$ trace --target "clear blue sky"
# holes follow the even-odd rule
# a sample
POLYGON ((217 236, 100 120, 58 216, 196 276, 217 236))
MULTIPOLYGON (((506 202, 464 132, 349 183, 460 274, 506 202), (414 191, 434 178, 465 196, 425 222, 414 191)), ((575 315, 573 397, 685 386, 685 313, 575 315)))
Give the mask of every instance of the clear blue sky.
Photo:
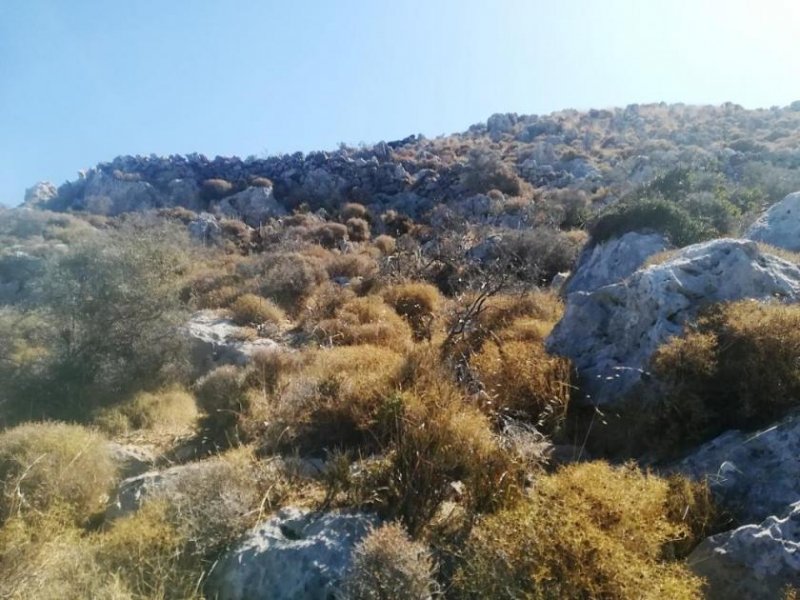
POLYGON ((45 178, 59 184, 76 176, 76 171, 120 154, 189 153, 246 155, 332 148, 339 144, 396 139, 415 132, 431 136, 463 130, 494 112, 545 113, 564 108, 604 107, 656 101, 710 103, 733 101, 748 107, 783 105, 800 98, 800 0, 653 0, 249 0, 0 0, 0 203, 18 204, 26 187, 45 178))

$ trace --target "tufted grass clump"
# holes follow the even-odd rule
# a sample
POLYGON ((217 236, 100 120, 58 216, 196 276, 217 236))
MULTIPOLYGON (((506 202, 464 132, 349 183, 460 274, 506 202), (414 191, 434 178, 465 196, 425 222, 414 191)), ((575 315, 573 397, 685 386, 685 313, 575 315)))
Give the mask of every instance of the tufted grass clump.
POLYGON ((382 294, 384 301, 393 307, 395 311, 407 321, 411 327, 415 340, 431 339, 433 322, 443 302, 439 289, 429 283, 415 282, 410 282, 391 286, 384 290, 382 294))
POLYGON ((194 396, 185 389, 175 387, 153 392, 139 392, 129 401, 119 405, 99 411, 93 420, 95 425, 110 435, 126 434, 132 431, 145 430, 168 434, 179 434, 191 429, 198 417, 198 410, 194 396))
POLYGON ((356 345, 346 347, 322 349, 309 353, 304 366, 296 367, 288 377, 275 403, 272 425, 276 433, 274 442, 280 445, 290 444, 305 451, 317 454, 336 448, 375 447, 376 440, 375 431, 383 399, 392 393, 403 365, 402 355, 388 348, 369 345, 356 345))
POLYGON ((692 599, 702 597, 702 580, 691 574, 685 565, 664 559, 664 549, 673 539, 685 536, 685 524, 672 520, 668 508, 670 487, 666 481, 643 472, 632 466, 614 467, 602 462, 572 465, 539 479, 532 496, 510 509, 487 517, 474 528, 466 544, 462 565, 454 576, 455 596, 461 598, 599 598, 692 599))
POLYGON ((677 450, 710 438, 728 428, 751 429, 773 421, 798 405, 800 394, 800 365, 797 360, 800 350, 800 307, 775 303, 764 304, 747 300, 713 307, 681 336, 671 339, 659 348, 652 359, 651 368, 663 387, 654 426, 667 449, 677 450))
POLYGON ((240 326, 268 324, 279 325, 286 319, 286 315, 282 309, 270 300, 251 293, 247 293, 240 296, 230 305, 230 309, 234 322, 240 326))
POLYGON ((470 364, 477 374, 489 398, 487 407, 491 412, 509 415, 535 423, 540 431, 552 434, 558 430, 565 420, 571 392, 571 364, 566 358, 548 355, 542 343, 516 340, 504 341, 491 340, 484 343, 480 351, 471 358, 470 364))
POLYGON ((401 597, 410 600, 429 600, 437 589, 434 573, 434 564, 429 551, 422 543, 411 540, 402 526, 396 523, 387 523, 371 531, 353 550, 352 563, 345 577, 343 588, 346 597, 351 600, 394 600, 401 597))
POLYGON ((315 336, 319 341, 333 345, 356 345, 369 344, 399 349, 408 345, 411 339, 411 331, 407 323, 377 295, 351 299, 336 310, 335 317, 321 321, 316 325, 315 336))
POLYGON ((250 439, 252 435, 247 426, 254 408, 254 400, 246 381, 244 370, 231 365, 225 365, 217 368, 198 381, 195 387, 195 393, 199 407, 204 413, 199 420, 200 434, 209 442, 218 447, 226 448, 250 439))
POLYGON ((395 253, 397 244, 396 239, 390 235, 382 234, 374 238, 373 242, 376 248, 385 256, 389 256, 395 253))
POLYGON ((25 423, 0 433, 0 523, 13 517, 39 513, 57 507, 76 522, 85 520, 102 507, 105 498, 116 477, 116 469, 105 439, 99 434, 82 426, 54 422, 25 423))

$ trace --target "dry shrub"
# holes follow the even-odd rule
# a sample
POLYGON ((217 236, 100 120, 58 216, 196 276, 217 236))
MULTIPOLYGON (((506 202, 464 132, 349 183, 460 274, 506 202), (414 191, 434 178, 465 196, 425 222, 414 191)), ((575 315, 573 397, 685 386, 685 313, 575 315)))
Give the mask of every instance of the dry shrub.
POLYGON ((112 435, 124 434, 134 430, 148 430, 160 433, 176 434, 187 431, 195 424, 198 416, 197 405, 192 394, 182 388, 170 388, 155 392, 139 392, 129 402, 100 411, 93 421, 102 430, 112 435))
POLYGON ((250 186, 255 187, 273 187, 273 182, 269 178, 261 176, 257 176, 250 179, 250 186))
POLYGON ((315 337, 322 342, 337 345, 351 345, 370 344, 400 349, 408 345, 411 338, 411 330, 406 322, 376 295, 351 299, 337 310, 334 318, 320 321, 315 330, 315 337))
POLYGON ((354 202, 349 202, 344 204, 341 210, 341 215, 342 219, 347 220, 351 218, 366 219, 368 218, 367 209, 362 204, 354 202))
POLYGON ((380 408, 385 397, 391 394, 403 364, 403 356, 387 348, 365 345, 357 345, 343 348, 322 349, 310 353, 303 368, 295 368, 277 402, 276 412, 273 416, 273 426, 282 440, 278 445, 292 444, 302 450, 318 453, 325 449, 356 446, 360 444, 374 445, 376 441, 374 434, 380 408))
POLYGON ((285 376, 294 372, 302 366, 302 360, 298 353, 282 350, 272 350, 262 349, 253 354, 244 378, 248 387, 260 389, 265 397, 272 397, 278 390, 279 385, 285 376))
POLYGON ((0 523, 14 516, 40 512, 58 506, 77 522, 87 519, 100 508, 116 476, 116 470, 106 440, 100 435, 81 426, 54 422, 26 423, 0 433, 0 523))
POLYGON ((388 523, 371 531, 353 550, 352 563, 345 577, 343 587, 346 597, 351 600, 394 600, 401 598, 412 600, 429 600, 437 589, 434 577, 434 565, 430 553, 423 544, 411 540, 402 526, 396 523, 388 523))
POLYGON ((355 292, 349 287, 340 286, 331 282, 326 282, 319 286, 308 300, 300 317, 300 321, 304 330, 311 331, 321 320, 334 318, 338 310, 343 306, 356 297, 355 292))
POLYGON ((311 227, 308 232, 308 239, 317 243, 325 248, 335 248, 341 245, 346 239, 348 234, 348 230, 347 226, 339 223, 329 223, 331 222, 311 227))
POLYGON ((356 242, 360 242, 367 241, 370 237, 370 230, 369 223, 362 218, 353 217, 346 220, 346 224, 349 240, 356 242))
POLYGON ((234 540, 257 522, 260 517, 274 509, 284 497, 288 490, 283 475, 276 470, 271 463, 257 460, 249 448, 238 448, 213 458, 183 467, 179 476, 165 489, 163 494, 156 494, 149 502, 163 502, 167 504, 166 517, 175 529, 187 551, 201 557, 213 557, 215 553, 234 540))
POLYGON ((465 507, 473 514, 494 510, 510 502, 518 496, 522 487, 522 472, 510 453, 505 451, 492 431, 490 422, 478 409, 465 402, 459 390, 448 381, 442 379, 424 386, 416 385, 416 391, 396 394, 384 403, 381 420, 390 464, 388 474, 386 502, 389 516, 401 518, 412 535, 417 536, 436 515, 441 505, 452 492, 452 483, 462 481, 465 507))
POLYGON ((434 319, 442 304, 442 297, 437 288, 431 284, 414 282, 391 286, 384 290, 382 294, 384 301, 394 308, 399 315, 406 319, 412 329, 415 340, 430 339, 432 334, 432 327, 434 319))
POLYGON ((466 544, 462 565, 454 577, 455 594, 461 598, 601 598, 692 599, 702 597, 701 580, 690 573, 685 565, 663 560, 664 548, 671 540, 685 536, 685 525, 671 520, 668 508, 669 485, 665 480, 643 473, 632 466, 614 468, 601 461, 567 466, 555 474, 539 478, 533 496, 511 509, 486 518, 472 532, 466 544))
POLYGON ((565 419, 571 391, 570 383, 571 367, 568 359, 549 355, 541 342, 511 341, 491 341, 484 343, 480 351, 471 357, 470 364, 485 387, 486 392, 491 400, 488 409, 492 412, 502 413, 535 422, 541 431, 552 434, 559 430, 565 419))
POLYGON ((286 316, 282 309, 270 300, 256 295, 248 293, 240 296, 231 304, 230 309, 233 319, 235 323, 242 326, 249 325, 260 325, 266 323, 274 325, 279 325, 286 320, 286 316))
POLYGON ((87 598, 102 600, 133 600, 142 596, 134 596, 119 575, 102 567, 96 559, 97 549, 92 542, 94 537, 88 536, 69 519, 56 510, 23 518, 15 517, 8 521, 0 530, 0 597, 15 600, 57 600, 87 598))
POLYGON ((95 536, 92 540, 95 551, 95 560, 104 573, 113 573, 115 578, 127 592, 126 598, 171 599, 202 599, 200 589, 204 568, 198 557, 192 556, 186 551, 184 537, 172 521, 169 514, 170 509, 167 502, 148 502, 136 513, 116 520, 107 531, 95 536))
POLYGON ((204 412, 199 421, 200 431, 205 440, 219 447, 227 447, 237 445, 250 439, 252 434, 247 425, 253 415, 256 404, 245 380, 245 370, 229 365, 217 368, 197 382, 195 389, 198 405, 204 412))
POLYGON ((378 265, 372 257, 365 253, 348 253, 334 256, 327 266, 328 275, 332 278, 344 278, 351 279, 356 277, 369 278, 375 277, 378 272, 378 265))
POLYGON ((201 186, 202 195, 209 200, 215 200, 220 199, 233 193, 234 188, 233 184, 226 180, 217 178, 204 180, 201 186))
POLYGON ((668 490, 666 513, 671 522, 682 524, 681 536, 670 541, 665 556, 673 556, 679 559, 687 557, 696 546, 708 537, 729 528, 732 524, 728 515, 717 506, 713 498, 711 489, 707 481, 694 481, 682 475, 674 474, 667 478, 668 490))
POLYGON ((397 244, 395 238, 389 235, 384 234, 377 236, 374 240, 374 244, 380 251, 384 256, 388 256, 394 254, 397 244))
POLYGON ((762 304, 752 301, 742 301, 713 308, 682 336, 672 339, 658 349, 652 360, 652 370, 664 386, 660 399, 656 428, 666 445, 678 448, 707 439, 728 428, 752 428, 772 422, 797 405, 800 397, 800 364, 796 359, 800 352, 800 307, 777 304, 762 304))
POLYGON ((272 299, 290 313, 298 311, 302 304, 313 292, 317 286, 327 279, 327 274, 319 263, 312 258, 296 253, 264 255, 263 260, 264 269, 261 290, 262 294, 272 299))

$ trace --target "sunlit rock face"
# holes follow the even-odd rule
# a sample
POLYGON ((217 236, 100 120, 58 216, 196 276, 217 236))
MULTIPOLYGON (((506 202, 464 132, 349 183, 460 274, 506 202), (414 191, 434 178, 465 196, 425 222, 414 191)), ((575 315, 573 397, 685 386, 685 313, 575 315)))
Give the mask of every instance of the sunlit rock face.
POLYGON ((583 403, 605 406, 621 400, 645 377, 649 360, 658 347, 672 337, 680 334, 686 323, 696 318, 702 308, 714 303, 744 299, 794 301, 800 300, 800 269, 791 263, 760 251, 754 241, 735 239, 720 239, 685 247, 664 263, 639 270, 623 281, 588 292, 576 292, 568 295, 565 313, 547 341, 548 351, 571 358, 582 379, 583 403))

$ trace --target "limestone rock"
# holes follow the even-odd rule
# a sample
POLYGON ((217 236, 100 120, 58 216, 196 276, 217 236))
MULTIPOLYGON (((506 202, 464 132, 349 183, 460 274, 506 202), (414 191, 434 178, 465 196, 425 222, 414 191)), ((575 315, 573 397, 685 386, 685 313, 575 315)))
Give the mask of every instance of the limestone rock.
POLYGON ((607 285, 619 282, 632 274, 643 265, 649 257, 666 249, 669 245, 664 236, 657 234, 645 234, 634 232, 628 232, 621 236, 586 248, 580 256, 574 273, 565 285, 563 290, 567 294, 580 291, 588 292, 607 285))
POLYGON ((205 244, 214 244, 218 242, 222 239, 222 229, 219 221, 217 217, 207 212, 201 212, 197 218, 188 223, 187 227, 190 235, 194 239, 205 244))
POLYGON ((160 194, 150 183, 133 178, 127 179, 100 171, 93 171, 87 179, 82 202, 78 207, 93 213, 113 216, 126 212, 143 211, 154 208, 160 205, 160 194))
POLYGON ((710 584, 706 598, 724 600, 732 598, 746 598, 750 600, 770 600, 781 597, 781 592, 786 585, 800 586, 800 501, 790 507, 781 517, 771 516, 759 524, 750 524, 708 538, 697 547, 688 558, 688 565, 698 574, 706 578, 710 584))
POLYGON ((243 341, 235 338, 239 328, 229 319, 225 318, 210 310, 204 310, 194 314, 186 325, 184 329, 190 341, 192 352, 192 358, 197 372, 202 373, 216 366, 227 364, 243 365, 247 363, 254 353, 260 350, 276 350, 281 346, 274 340, 263 338, 243 341))
POLYGON ((257 227, 269 219, 285 216, 288 211, 275 199, 271 185, 263 187, 251 187, 223 199, 213 207, 214 211, 231 218, 239 218, 252 227, 257 227))
POLYGON ((800 414, 791 414, 774 426, 754 432, 729 431, 702 445, 675 466, 675 470, 698 480, 707 478, 718 502, 735 515, 740 522, 758 522, 768 516, 783 513, 789 505, 800 500, 800 414))
POLYGON ((336 597, 341 579, 349 566, 352 549, 378 521, 375 517, 361 513, 315 513, 291 507, 283 509, 273 517, 252 529, 227 555, 223 556, 211 575, 210 588, 219 600, 246 600, 260 598, 275 600, 328 600, 336 597))
POLYGON ((109 442, 108 447, 113 461, 117 464, 120 474, 123 478, 134 477, 150 470, 154 465, 157 457, 147 448, 131 444, 123 444, 115 442, 109 442))
POLYGON ((31 208, 43 208, 52 200, 57 197, 58 191, 55 185, 49 181, 37 182, 32 188, 26 189, 24 199, 24 205, 31 208))
POLYGON ((782 200, 772 206, 747 230, 746 237, 750 239, 793 251, 800 251, 800 191, 788 195, 782 200))
POLYGON ((800 297, 800 268, 788 262, 761 252, 752 240, 720 239, 683 248, 671 260, 638 271, 623 281, 588 292, 576 292, 568 295, 565 313, 547 340, 548 351, 570 358, 582 377, 583 404, 607 405, 621 399, 642 379, 649 360, 656 349, 670 338, 681 333, 685 324, 695 318, 702 307, 715 303, 743 299, 797 301, 800 297))

